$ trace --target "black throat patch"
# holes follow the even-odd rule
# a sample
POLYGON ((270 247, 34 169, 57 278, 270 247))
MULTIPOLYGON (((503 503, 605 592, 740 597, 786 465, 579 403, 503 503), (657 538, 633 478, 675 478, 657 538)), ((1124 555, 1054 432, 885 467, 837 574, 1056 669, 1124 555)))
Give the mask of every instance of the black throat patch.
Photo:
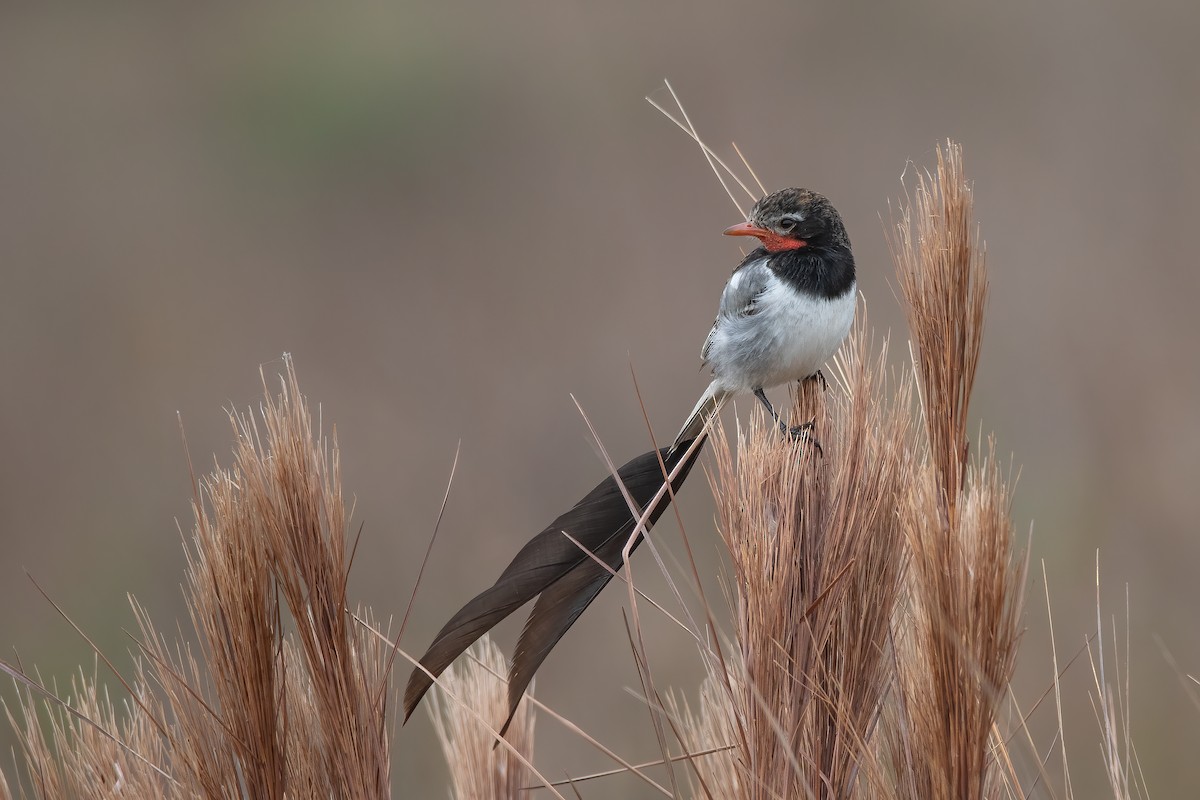
POLYGON ((841 297, 855 284, 855 265, 853 255, 848 249, 837 247, 826 248, 811 246, 769 254, 764 248, 759 248, 746 259, 768 257, 767 266, 786 283, 794 288, 815 296, 830 299, 841 297))

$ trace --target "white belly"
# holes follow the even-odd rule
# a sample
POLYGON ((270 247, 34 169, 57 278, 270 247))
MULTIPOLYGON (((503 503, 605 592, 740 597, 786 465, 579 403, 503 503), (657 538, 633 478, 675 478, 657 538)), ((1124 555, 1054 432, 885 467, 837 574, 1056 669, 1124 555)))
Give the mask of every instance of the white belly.
POLYGON ((842 295, 831 300, 793 293, 779 278, 774 278, 755 305, 755 313, 741 317, 721 319, 708 354, 716 382, 725 391, 746 391, 774 386, 813 375, 834 354, 853 323, 857 293, 854 284, 842 295))

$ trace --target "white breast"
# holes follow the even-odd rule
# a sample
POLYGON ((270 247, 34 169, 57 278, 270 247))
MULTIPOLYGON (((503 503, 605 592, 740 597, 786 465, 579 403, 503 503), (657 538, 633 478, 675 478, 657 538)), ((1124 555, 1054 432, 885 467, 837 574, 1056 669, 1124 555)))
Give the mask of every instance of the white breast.
POLYGON ((729 391, 750 391, 757 388, 767 388, 811 376, 832 356, 852 326, 857 292, 853 285, 841 296, 831 299, 821 298, 795 291, 773 274, 755 305, 755 312, 744 317, 720 319, 707 357, 721 389, 729 391))

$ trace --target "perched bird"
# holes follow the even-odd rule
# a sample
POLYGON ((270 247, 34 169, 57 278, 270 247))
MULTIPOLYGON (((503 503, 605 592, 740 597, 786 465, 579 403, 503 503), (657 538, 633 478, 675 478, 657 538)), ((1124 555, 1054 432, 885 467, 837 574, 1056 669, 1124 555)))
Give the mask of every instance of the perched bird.
POLYGON ((716 319, 700 353, 714 376, 671 446, 637 456, 617 470, 620 484, 610 475, 524 546, 492 586, 473 598, 441 629, 409 678, 404 700, 406 721, 432 684, 429 674, 438 675, 484 633, 532 598, 538 597, 517 643, 509 676, 509 715, 501 729, 502 735, 536 671, 554 646, 613 576, 597 559, 615 571, 622 567, 622 553, 638 522, 621 490, 622 485, 639 509, 655 502, 646 521, 647 529, 657 521, 690 472, 707 437, 707 424, 731 395, 749 391, 761 401, 785 433, 799 434, 805 426, 790 427, 778 417, 763 389, 814 376, 836 350, 852 325, 856 302, 855 266, 849 238, 839 213, 825 197, 809 190, 792 188, 770 193, 755 204, 747 221, 725 230, 725 235, 758 237, 760 245, 742 260, 724 287, 716 319), (673 472, 672 491, 661 492, 673 472))

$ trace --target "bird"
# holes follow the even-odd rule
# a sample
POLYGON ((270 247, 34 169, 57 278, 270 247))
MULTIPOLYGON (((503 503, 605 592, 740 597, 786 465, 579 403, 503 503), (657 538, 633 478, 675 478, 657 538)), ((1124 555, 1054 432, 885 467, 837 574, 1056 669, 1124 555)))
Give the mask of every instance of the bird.
POLYGON ((785 435, 810 437, 811 423, 791 427, 781 419, 765 394, 767 388, 820 376, 820 368, 834 354, 853 324, 857 292, 855 262, 843 219, 827 197, 805 188, 787 188, 766 195, 755 203, 745 221, 724 230, 725 235, 758 238, 758 244, 736 267, 722 291, 717 316, 700 352, 713 377, 670 446, 651 450, 628 461, 523 546, 493 584, 464 605, 440 630, 410 675, 403 698, 407 722, 438 674, 496 624, 536 597, 515 649, 508 680, 509 715, 497 732, 503 737, 533 676, 556 644, 622 566, 627 543, 637 530, 630 552, 640 543, 639 515, 631 512, 629 500, 646 515, 646 531, 659 519, 681 487, 702 451, 711 421, 730 397, 748 392, 760 401, 785 435))

